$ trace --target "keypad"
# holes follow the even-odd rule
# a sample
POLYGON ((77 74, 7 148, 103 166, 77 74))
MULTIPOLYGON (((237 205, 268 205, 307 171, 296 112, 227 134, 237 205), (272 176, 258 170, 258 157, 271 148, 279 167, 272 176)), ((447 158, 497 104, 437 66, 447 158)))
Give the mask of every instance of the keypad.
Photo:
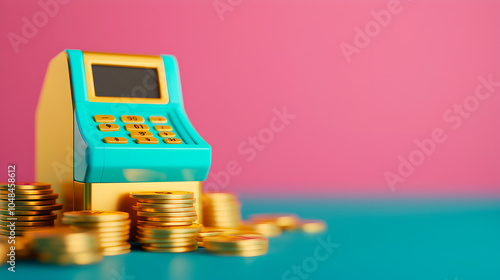
POLYGON ((121 117, 122 122, 127 123, 142 123, 144 122, 144 118, 140 116, 132 115, 125 115, 121 117))
POLYGON ((104 132, 111 131, 119 131, 119 126, 116 124, 99 124, 98 126, 100 131, 106 131, 104 132))
POLYGON ((105 143, 114 144, 124 144, 128 143, 128 140, 126 138, 122 137, 105 137, 104 140, 105 143))
POLYGON ((167 123, 167 119, 165 117, 159 116, 150 116, 149 119, 151 123, 167 123))
POLYGON ((140 130, 138 131, 131 131, 130 135, 132 138, 145 137, 152 137, 153 135, 150 131, 140 130))
POLYGON ((182 143, 181 139, 177 138, 164 138, 164 142, 168 144, 180 144, 182 143))
POLYGON ((155 124, 153 129, 159 133, 157 135, 167 144, 181 144, 182 142, 181 138, 176 138, 177 134, 173 132, 173 128, 169 125, 165 125, 167 122, 167 118, 162 116, 150 116, 126 115, 118 116, 122 123, 117 124, 115 116, 111 115, 94 115, 94 119, 97 123, 97 128, 106 134, 103 135, 110 135, 110 137, 104 137, 103 142, 110 144, 129 144, 128 137, 113 137, 113 132, 120 131, 122 124, 124 129, 130 133, 128 136, 133 139, 132 143, 143 144, 158 144, 160 143, 159 139, 154 136, 153 132, 148 125, 144 123, 146 117, 150 123, 155 124))
POLYGON ((176 135, 175 133, 168 131, 169 132, 164 131, 162 132, 161 133, 160 131, 159 136, 164 138, 167 137, 175 137, 176 135))
POLYGON ((126 124, 125 127, 127 131, 142 130, 149 130, 149 126, 144 124, 126 124))
POLYGON ((172 127, 168 125, 155 125, 155 129, 158 131, 172 131, 172 127))
POLYGON ((94 118, 95 121, 101 123, 111 123, 116 121, 115 117, 111 115, 95 115, 94 118))
POLYGON ((158 144, 159 142, 157 138, 151 137, 140 137, 136 138, 136 143, 141 144, 158 144))

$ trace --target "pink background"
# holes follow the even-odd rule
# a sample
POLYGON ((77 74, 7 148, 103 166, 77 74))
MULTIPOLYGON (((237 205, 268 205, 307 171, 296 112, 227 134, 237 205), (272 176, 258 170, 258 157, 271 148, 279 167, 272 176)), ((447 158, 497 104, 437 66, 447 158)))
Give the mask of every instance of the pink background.
POLYGON ((22 34, 23 16, 33 22, 33 16, 43 10, 35 1, 3 0, 0 4, 0 121, 0 178, 6 180, 7 163, 17 163, 17 180, 34 180, 34 118, 38 98, 48 61, 63 49, 146 54, 174 54, 179 60, 186 110, 195 127, 213 148, 212 172, 207 183, 224 190, 255 193, 280 192, 393 194, 383 174, 387 171, 397 173, 400 155, 407 159, 417 147, 414 141, 430 137, 433 129, 442 128, 447 137, 446 142, 437 144, 434 152, 405 179, 394 187, 395 194, 433 193, 483 194, 500 193, 500 86, 455 130, 442 117, 446 111, 472 94, 479 84, 478 77, 492 74, 493 80, 500 81, 499 45, 500 1, 400 1, 401 12, 392 16, 390 21, 348 63, 339 45, 343 42, 354 45, 355 27, 363 28, 374 19, 370 12, 385 9, 390 1, 229 1, 74 1, 59 6, 59 11, 15 52, 8 38, 9 33, 22 34), (276 132, 252 160, 237 150, 249 137, 268 132, 274 109, 286 107, 290 114, 296 115, 282 131, 276 132), (227 163, 239 165, 238 172, 225 176, 227 163), (234 4, 220 16, 214 6, 234 4), (215 175, 229 180, 227 188, 215 175))

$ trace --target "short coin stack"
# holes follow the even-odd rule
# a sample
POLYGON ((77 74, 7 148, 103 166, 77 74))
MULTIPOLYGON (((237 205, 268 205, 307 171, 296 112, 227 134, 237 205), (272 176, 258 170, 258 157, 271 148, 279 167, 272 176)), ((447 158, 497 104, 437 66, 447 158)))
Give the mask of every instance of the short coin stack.
POLYGON ((207 227, 230 228, 238 228, 241 222, 240 203, 236 195, 229 193, 204 193, 203 210, 203 222, 207 227))
POLYGON ((97 243, 103 255, 107 256, 123 254, 130 252, 131 245, 128 241, 129 238, 130 224, 129 214, 125 212, 115 211, 108 211, 87 210, 83 211, 77 211, 65 212, 62 221, 65 224, 70 225, 71 228, 96 232, 98 242, 97 243))
POLYGON ((197 239, 199 248, 200 247, 204 247, 204 242, 206 238, 222 236, 228 233, 234 233, 239 232, 239 230, 227 228, 204 227, 203 227, 202 227, 199 233, 197 239))
POLYGON ((58 217, 53 211, 62 209, 62 204, 56 203, 58 195, 53 193, 50 183, 16 183, 12 192, 7 183, 0 183, 0 235, 11 235, 10 227, 11 222, 15 222, 15 230, 13 231, 15 235, 22 235, 27 232, 41 227, 54 226, 54 220, 58 217))
POLYGON ((208 252, 213 253, 218 255, 250 257, 263 255, 267 253, 268 245, 268 239, 259 234, 253 233, 227 233, 220 236, 204 238, 204 246, 208 252))
POLYGON ((99 250, 98 241, 96 234, 92 232, 84 231, 80 231, 66 227, 57 227, 47 230, 29 232, 28 235, 32 240, 37 259, 41 262, 54 264, 67 265, 84 265, 98 262, 102 259, 102 255, 99 250))
POLYGON ((137 199, 137 203, 133 208, 137 213, 137 241, 142 244, 142 248, 147 251, 156 252, 184 252, 193 251, 198 248, 197 241, 197 236, 201 226, 193 222, 197 220, 197 216, 193 204, 195 201, 193 193, 184 191, 159 191, 155 192, 134 192, 129 194, 131 198, 137 199))

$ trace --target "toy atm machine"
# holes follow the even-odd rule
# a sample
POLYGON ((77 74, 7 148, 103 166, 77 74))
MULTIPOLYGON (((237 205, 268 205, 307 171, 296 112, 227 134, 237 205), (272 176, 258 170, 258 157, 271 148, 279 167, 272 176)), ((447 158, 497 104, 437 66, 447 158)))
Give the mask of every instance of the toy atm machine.
POLYGON ((177 62, 173 56, 164 55, 156 56, 113 54, 67 50, 54 57, 49 64, 37 110, 36 125, 36 180, 50 182, 63 199, 64 211, 79 210, 118 210, 132 213, 132 201, 128 193, 134 191, 158 191, 181 190, 193 192, 196 198, 195 207, 201 224, 201 181, 206 179, 211 163, 211 148, 194 129, 184 110, 177 62))

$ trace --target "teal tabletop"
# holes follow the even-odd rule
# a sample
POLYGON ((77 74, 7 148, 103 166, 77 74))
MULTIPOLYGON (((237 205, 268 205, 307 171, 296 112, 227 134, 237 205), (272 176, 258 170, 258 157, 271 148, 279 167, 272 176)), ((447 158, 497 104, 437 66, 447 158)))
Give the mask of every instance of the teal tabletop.
POLYGON ((34 261, 17 261, 15 273, 7 271, 7 266, 0 266, 0 279, 61 279, 90 280, 195 279, 269 279, 292 280, 321 279, 362 280, 372 279, 391 280, 467 280, 500 280, 500 199, 457 198, 449 199, 397 199, 387 198, 383 199, 253 198, 242 198, 242 213, 244 217, 254 213, 295 213, 306 219, 324 219, 328 224, 328 230, 320 234, 307 234, 299 231, 287 232, 280 236, 270 239, 269 251, 267 255, 256 257, 227 257, 211 255, 203 249, 188 253, 151 253, 142 251, 136 246, 130 254, 105 257, 103 261, 95 265, 66 267, 41 264, 34 261))

